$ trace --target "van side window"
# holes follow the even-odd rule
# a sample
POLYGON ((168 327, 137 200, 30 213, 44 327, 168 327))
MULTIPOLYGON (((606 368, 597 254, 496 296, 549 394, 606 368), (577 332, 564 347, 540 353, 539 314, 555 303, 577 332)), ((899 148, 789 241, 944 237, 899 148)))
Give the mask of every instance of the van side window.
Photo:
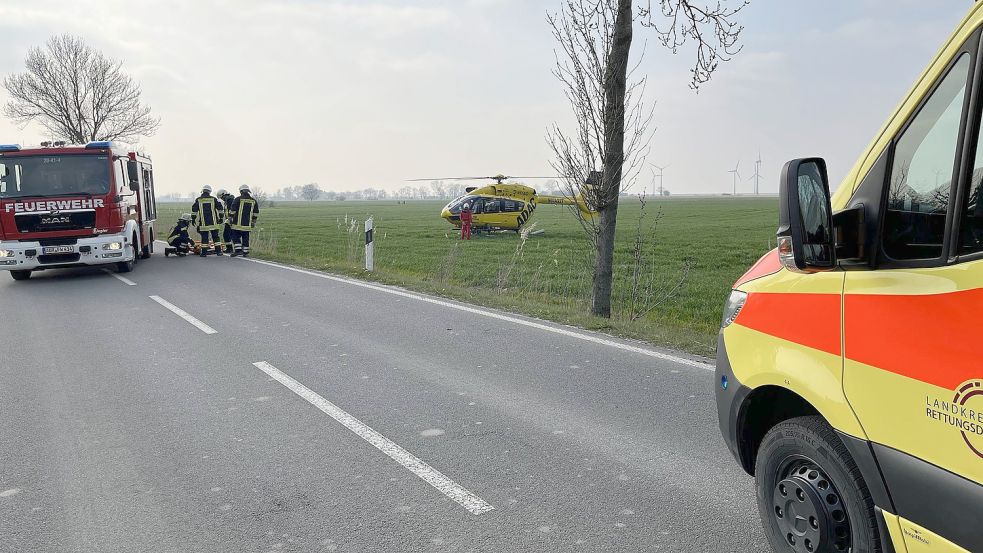
POLYGON ((884 252, 895 260, 932 259, 942 256, 947 213, 954 172, 956 151, 970 65, 970 56, 963 53, 897 141, 890 176, 884 232, 884 252))
POLYGON ((958 255, 966 255, 983 251, 983 197, 980 196, 983 192, 983 127, 980 128, 980 135, 977 139, 977 148, 972 172, 969 179, 968 195, 965 199, 965 206, 960 224, 959 246, 958 255))

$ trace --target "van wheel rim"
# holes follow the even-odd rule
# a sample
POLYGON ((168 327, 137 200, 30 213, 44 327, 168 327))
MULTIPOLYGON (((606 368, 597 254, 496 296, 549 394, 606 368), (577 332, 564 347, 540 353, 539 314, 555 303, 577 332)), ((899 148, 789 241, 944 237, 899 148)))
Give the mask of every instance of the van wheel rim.
POLYGON ((773 517, 787 545, 798 553, 837 553, 851 551, 850 523, 841 497, 831 480, 817 464, 809 460, 792 459, 785 462, 778 473, 779 478, 773 493, 773 517))

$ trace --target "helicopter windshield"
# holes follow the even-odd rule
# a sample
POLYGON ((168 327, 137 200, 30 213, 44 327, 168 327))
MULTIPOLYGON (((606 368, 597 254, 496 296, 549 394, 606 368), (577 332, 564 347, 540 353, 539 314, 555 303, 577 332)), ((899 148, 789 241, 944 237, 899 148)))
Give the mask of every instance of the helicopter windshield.
POLYGON ((467 202, 474 206, 477 200, 481 199, 479 196, 467 195, 458 198, 449 203, 445 208, 448 211, 453 215, 459 215, 463 204, 467 202))

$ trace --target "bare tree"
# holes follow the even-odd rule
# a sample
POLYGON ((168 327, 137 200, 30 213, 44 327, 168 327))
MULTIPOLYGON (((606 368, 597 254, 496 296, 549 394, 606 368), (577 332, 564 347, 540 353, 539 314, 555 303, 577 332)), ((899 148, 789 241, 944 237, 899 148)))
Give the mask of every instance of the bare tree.
POLYGON ((311 202, 319 198, 321 194, 321 190, 316 183, 312 183, 303 185, 301 193, 302 197, 306 200, 311 202))
POLYGON ((652 110, 643 103, 646 81, 644 77, 631 80, 630 58, 635 21, 652 30, 664 46, 676 53, 689 39, 697 43, 697 58, 692 73, 691 87, 695 89, 709 80, 718 65, 738 52, 737 42, 742 28, 731 20, 750 0, 737 0, 737 7, 725 7, 727 0, 702 8, 689 0, 659 0, 659 10, 653 10, 652 0, 618 0, 565 0, 560 12, 547 17, 559 47, 554 71, 573 110, 577 126, 574 132, 568 133, 555 126, 548 132, 547 139, 554 152, 553 167, 563 179, 564 186, 571 196, 579 196, 596 213, 596 217, 584 217, 579 209, 575 209, 595 254, 591 313, 610 318, 614 247, 619 195, 630 188, 648 152, 651 135, 652 110))
POLYGON ((252 193, 254 199, 256 199, 260 207, 274 207, 275 205, 274 201, 270 198, 269 194, 260 188, 256 188, 252 193))
POLYGON ((66 34, 49 38, 44 49, 36 47, 29 49, 25 62, 26 72, 5 76, 3 84, 12 99, 4 107, 4 114, 23 127, 32 122, 37 122, 55 137, 75 143, 102 140, 136 141, 140 136, 153 136, 161 121, 151 115, 151 107, 141 104, 141 90, 138 84, 122 71, 122 62, 106 57, 86 44, 81 37, 66 34))
POLYGON ((435 180, 430 182, 430 187, 432 191, 433 195, 432 197, 437 199, 442 198, 446 196, 446 184, 442 181, 435 180))

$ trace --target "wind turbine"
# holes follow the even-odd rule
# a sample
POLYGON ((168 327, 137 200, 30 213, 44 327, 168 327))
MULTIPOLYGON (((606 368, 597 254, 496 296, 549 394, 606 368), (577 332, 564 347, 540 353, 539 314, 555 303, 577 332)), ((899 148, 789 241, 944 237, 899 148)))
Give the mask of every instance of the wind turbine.
POLYGON ((733 174, 733 195, 736 196, 736 187, 737 183, 740 178, 739 170, 739 166, 740 162, 738 161, 733 170, 729 170, 728 172, 733 174))
POLYGON ((754 194, 758 195, 760 190, 759 186, 761 174, 760 173, 760 168, 762 161, 760 151, 758 157, 755 163, 755 171, 753 175, 749 177, 748 181, 749 180, 753 179, 755 184, 754 185, 754 194))
POLYGON ((664 174, 664 170, 670 166, 660 166, 653 164, 652 165, 654 168, 660 170, 657 175, 653 169, 653 177, 658 177, 659 181, 659 185, 658 189, 660 198, 664 195, 663 180, 664 174))

